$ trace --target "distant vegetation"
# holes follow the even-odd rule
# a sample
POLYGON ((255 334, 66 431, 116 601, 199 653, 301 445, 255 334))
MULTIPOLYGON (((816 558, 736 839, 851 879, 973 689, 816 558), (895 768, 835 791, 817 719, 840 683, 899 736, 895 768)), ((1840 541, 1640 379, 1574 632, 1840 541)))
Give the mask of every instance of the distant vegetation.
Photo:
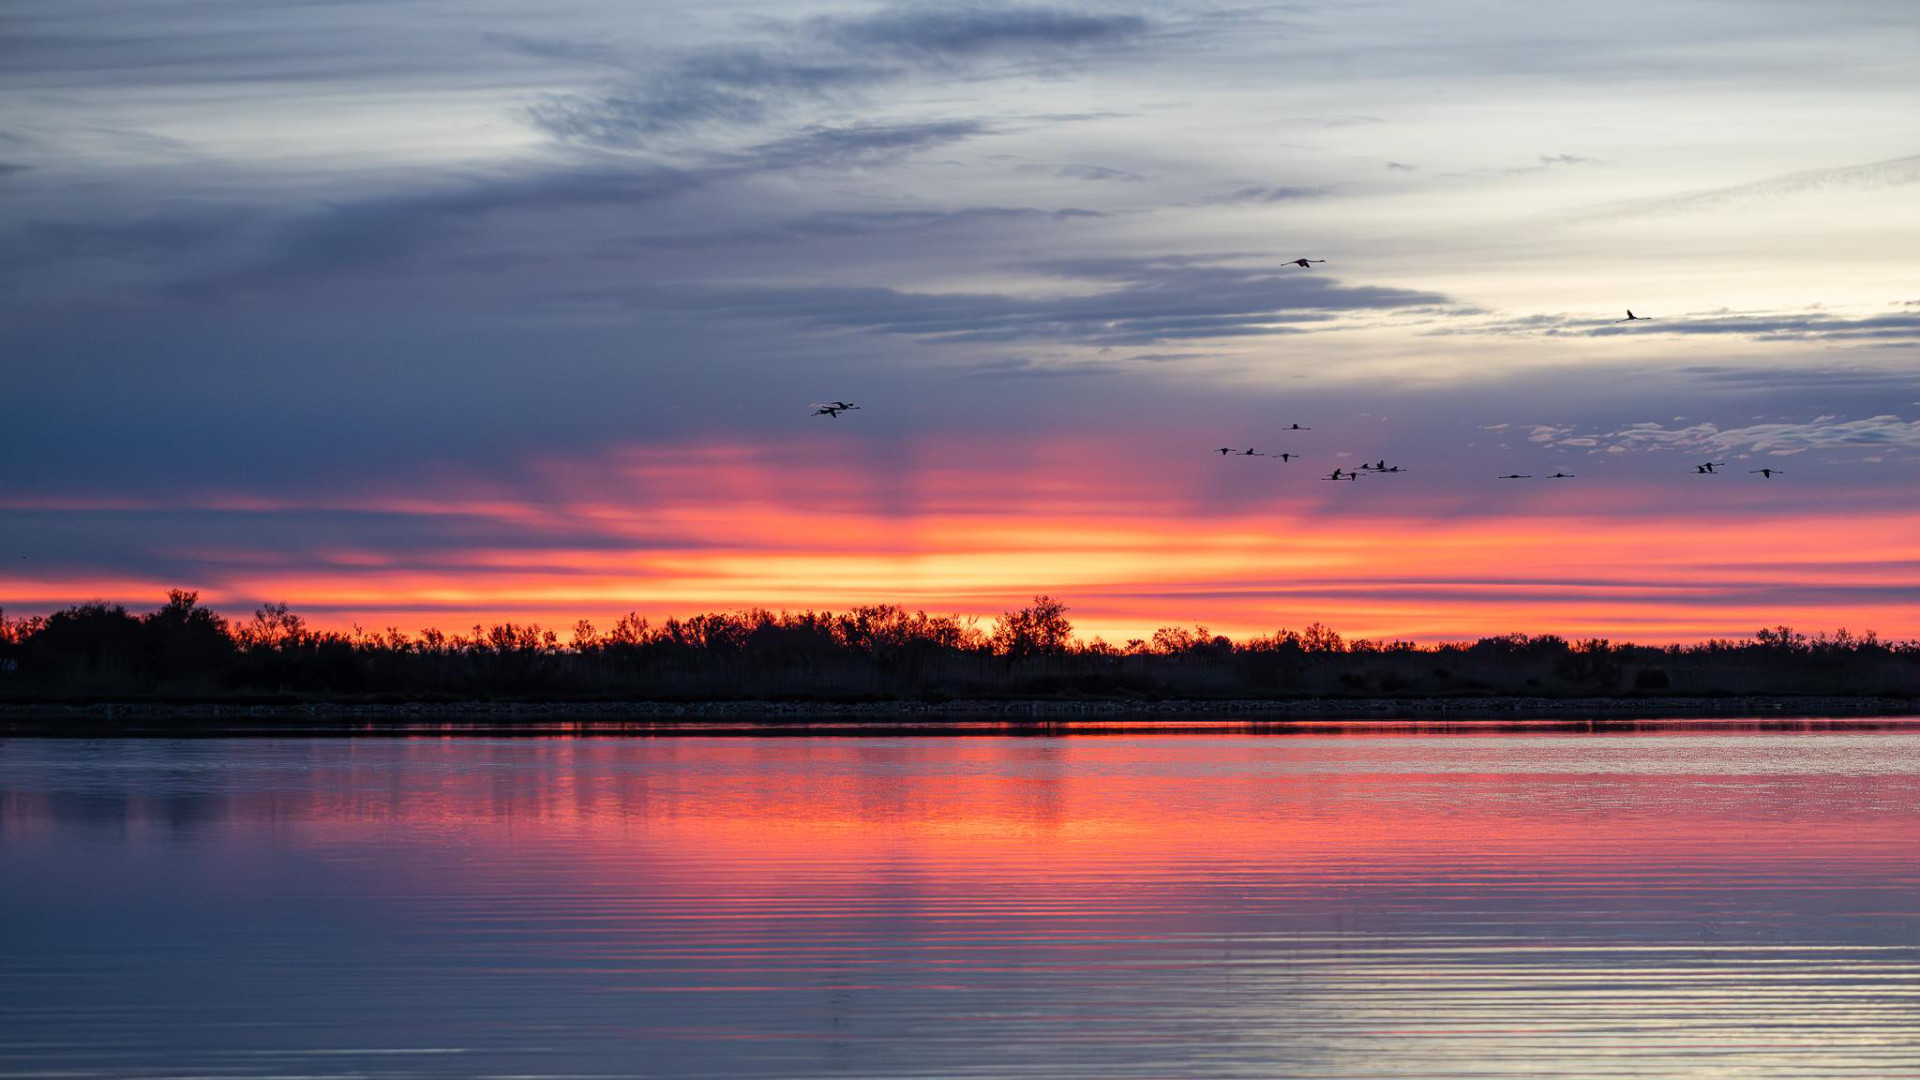
POLYGON ((212 701, 274 698, 662 700, 818 699, 853 700, 1038 697, 1179 698, 1724 695, 1767 694, 1920 696, 1920 643, 1838 633, 1810 637, 1781 626, 1741 639, 1682 646, 1651 646, 1517 634, 1439 646, 1347 639, 1320 624, 1236 642, 1201 628, 1169 627, 1120 645, 1076 639, 1063 604, 1044 596, 983 628, 971 620, 875 605, 838 613, 747 611, 650 622, 629 614, 604 631, 582 620, 565 637, 540 626, 505 623, 460 634, 312 630, 284 605, 269 605, 237 623, 199 604, 196 593, 175 591, 158 610, 137 615, 116 604, 85 603, 42 618, 0 619, 0 698, 12 701, 135 698, 212 701))

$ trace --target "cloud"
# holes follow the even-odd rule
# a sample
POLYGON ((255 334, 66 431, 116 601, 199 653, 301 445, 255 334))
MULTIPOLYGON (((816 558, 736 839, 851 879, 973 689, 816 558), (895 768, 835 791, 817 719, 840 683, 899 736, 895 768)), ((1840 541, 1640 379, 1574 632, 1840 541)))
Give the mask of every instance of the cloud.
POLYGON ((609 148, 640 148, 660 136, 709 125, 757 126, 767 123, 797 104, 820 100, 835 91, 876 85, 898 77, 902 72, 892 67, 843 58, 808 58, 761 48, 698 51, 675 59, 668 67, 635 85, 611 87, 596 93, 561 93, 546 96, 529 107, 526 115, 536 126, 564 141, 609 148))
POLYGON ((1723 365, 1692 365, 1674 369, 1674 373, 1718 387, 1764 393, 1850 393, 1876 395, 1891 393, 1908 394, 1920 389, 1920 373, 1880 368, 1852 367, 1743 367, 1723 365))
POLYGON ((869 50, 906 58, 946 61, 994 56, 1056 53, 1129 43, 1146 35, 1150 24, 1141 16, 1125 14, 1099 14, 1040 7, 951 4, 947 5, 893 9, 869 16, 849 19, 821 18, 808 24, 817 35, 855 50, 869 50))
POLYGON ((1889 450, 1920 449, 1920 422, 1909 422, 1889 413, 1855 420, 1841 420, 1833 416, 1819 416, 1810 421, 1765 423, 1725 429, 1707 421, 1680 428, 1669 428, 1659 422, 1644 422, 1578 439, 1553 438, 1554 445, 1594 446, 1595 440, 1607 442, 1606 451, 1616 453, 1643 450, 1678 450, 1702 453, 1746 453, 1788 456, 1812 450, 1850 449, 1889 450))
POLYGON ((642 289, 624 297, 629 306, 703 312, 713 316, 794 322, 817 330, 900 335, 941 342, 1055 341, 1094 346, 1139 346, 1171 341, 1300 333, 1348 314, 1409 309, 1447 302, 1442 295, 1396 288, 1339 285, 1335 279, 1268 266, 1240 267, 1205 262, 1201 256, 1153 258, 1095 257, 1048 260, 1023 268, 1062 280, 1101 288, 1028 297, 1001 293, 930 293, 883 287, 727 287, 642 289))
MULTIPOLYGON (((1876 316, 1850 317, 1820 313, 1774 315, 1759 314, 1686 316, 1660 320, 1661 325, 1648 328, 1655 332, 1680 335, 1740 335, 1766 341, 1912 339, 1920 336, 1920 314, 1896 313, 1876 316)), ((1612 324, 1589 327, 1586 332, 1595 336, 1610 336, 1640 328, 1612 324)))
MULTIPOLYGON (((673 56, 657 71, 594 92, 551 93, 527 108, 526 117, 537 127, 564 141, 606 148, 643 149, 664 136, 709 126, 755 127, 773 123, 795 107, 905 79, 922 65, 948 66, 1006 56, 1045 57, 1131 41, 1145 34, 1149 24, 1140 16, 1091 14, 1038 7, 944 7, 894 9, 863 17, 817 17, 800 24, 760 23, 774 34, 771 41, 722 49, 688 50, 673 56)), ((620 55, 601 44, 512 35, 488 35, 489 41, 509 51, 540 58, 626 66, 620 55)), ((1124 172, 1083 167, 1082 179, 1122 178, 1124 172)))
POLYGON ((781 231, 796 235, 865 235, 892 231, 958 228, 985 223, 1049 220, 1058 221, 1107 216, 1099 212, 1071 207, 1048 210, 1026 207, 969 207, 952 210, 841 211, 818 211, 777 227, 781 231))
POLYGON ((482 40, 507 52, 540 60, 556 60, 625 68, 630 64, 629 58, 616 48, 603 42, 542 35, 502 32, 483 32, 480 36, 482 40))
POLYGON ((1741 336, 1760 341, 1899 341, 1920 340, 1920 312, 1896 311, 1883 314, 1851 316, 1818 311, 1775 313, 1733 313, 1722 311, 1673 315, 1642 316, 1642 322, 1627 323, 1619 317, 1596 318, 1558 314, 1546 314, 1511 317, 1488 323, 1438 329, 1427 332, 1433 335, 1470 333, 1559 336, 1574 334, 1599 337, 1659 334, 1686 336, 1741 336))
POLYGON ((1780 175, 1745 184, 1696 191, 1680 195, 1613 202, 1533 219, 1536 224, 1571 224, 1638 217, 1649 217, 1703 213, 1763 205, 1807 195, 1832 192, 1892 188, 1920 183, 1920 154, 1855 166, 1810 170, 1780 175))
POLYGON ((1200 202, 1211 204, 1270 203, 1320 198, 1333 194, 1329 188, 1310 186, 1248 186, 1226 194, 1204 198, 1200 202))
POLYGON ((1538 164, 1526 166, 1512 167, 1500 170, 1506 174, 1513 175, 1536 173, 1556 168, 1599 163, 1596 159, 1572 154, 1557 154, 1555 155, 1538 155, 1538 164))
POLYGON ((975 378, 1064 378, 1111 375, 1124 371, 1125 365, 1107 361, 1086 361, 1052 362, 1025 356, 1011 356, 981 362, 973 366, 968 375, 975 378))
POLYGON ((919 152, 966 140, 989 131, 983 123, 969 119, 902 123, 881 123, 834 127, 810 127, 797 134, 753 147, 748 154, 756 166, 775 169, 868 166, 888 163, 919 152))
MULTIPOLYGON (((699 187, 701 177, 670 168, 598 167, 518 169, 441 179, 414 190, 289 207, 227 206, 187 207, 164 214, 144 211, 116 219, 102 213, 97 220, 27 221, 10 234, 0 232, 7 253, 0 272, 23 284, 54 280, 57 270, 91 273, 99 266, 113 266, 116 280, 132 283, 141 272, 146 282, 181 294, 211 296, 393 264, 440 246, 450 258, 475 254, 460 247, 496 219, 511 216, 563 216, 592 208, 631 208, 662 201, 699 187)), ((504 260, 539 261, 539 253, 486 252, 497 268, 504 260)))
POLYGON ((1054 175, 1064 178, 1092 181, 1116 181, 1139 182, 1145 179, 1137 174, 1107 167, 1091 165, 1063 165, 1054 170, 1054 175))

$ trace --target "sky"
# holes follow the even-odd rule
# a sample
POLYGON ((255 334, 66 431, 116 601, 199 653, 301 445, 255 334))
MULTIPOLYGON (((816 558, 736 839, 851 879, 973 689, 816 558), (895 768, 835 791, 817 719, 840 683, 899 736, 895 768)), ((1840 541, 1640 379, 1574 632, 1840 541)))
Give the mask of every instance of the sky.
POLYGON ((1577 7, 1491 0, 1294 3, 369 3, 356 0, 11 0, 0 26, 0 602, 16 616, 96 597, 151 608, 176 586, 233 615, 282 600, 322 627, 462 628, 472 623, 890 603, 987 619, 1039 592, 1063 598, 1082 634, 1119 642, 1177 623, 1240 636, 1322 621, 1350 635, 1442 641, 1515 631, 1683 642, 1784 624, 1920 637, 1920 19, 1910 0, 1633 0, 1577 7), (1382 458, 1406 472, 1335 484, 1317 478, 1382 458), (835 418, 809 408, 837 398, 862 407, 835 418), (1222 458, 1218 446, 1300 455, 1222 458))

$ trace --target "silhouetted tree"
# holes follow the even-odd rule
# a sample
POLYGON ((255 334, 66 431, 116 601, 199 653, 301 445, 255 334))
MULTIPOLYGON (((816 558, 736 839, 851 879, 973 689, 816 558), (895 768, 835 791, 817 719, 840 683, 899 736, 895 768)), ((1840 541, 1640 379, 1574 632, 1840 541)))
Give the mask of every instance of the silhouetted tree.
POLYGON ((77 680, 107 688, 120 688, 144 677, 145 643, 140 621, 120 605, 94 601, 54 612, 24 645, 23 667, 36 676, 77 680))
POLYGON ((1321 623, 1236 643, 1203 627, 1167 627, 1123 647, 1075 640, 1065 605, 1046 595, 1000 617, 986 635, 970 620, 877 604, 839 612, 750 610, 674 617, 656 625, 630 612, 604 634, 586 621, 575 623, 569 644, 541 626, 504 623, 459 634, 313 630, 284 604, 263 604, 249 620, 232 626, 189 591, 174 591, 160 608, 140 618, 104 601, 78 605, 39 619, 0 618, 0 659, 18 661, 1 690, 10 698, 40 694, 210 693, 391 694, 410 696, 567 695, 700 698, 811 696, 854 697, 1059 694, 1210 697, 1361 694, 1874 693, 1920 697, 1920 644, 1839 630, 1810 637, 1782 626, 1760 631, 1752 638, 1655 647, 1515 634, 1431 646, 1344 637, 1321 623))
POLYGON ((225 673, 232 661, 237 648, 225 618, 199 604, 197 591, 172 590, 164 606, 143 618, 143 630, 147 640, 146 655, 151 675, 159 680, 189 676, 215 676, 225 673))
POLYGON ((1065 616, 1067 609, 1064 604, 1048 596, 1039 595, 1031 604, 1016 611, 1004 613, 997 622, 990 638, 990 644, 994 651, 1012 660, 1036 656, 1057 656, 1065 653, 1072 639, 1072 626, 1065 616))

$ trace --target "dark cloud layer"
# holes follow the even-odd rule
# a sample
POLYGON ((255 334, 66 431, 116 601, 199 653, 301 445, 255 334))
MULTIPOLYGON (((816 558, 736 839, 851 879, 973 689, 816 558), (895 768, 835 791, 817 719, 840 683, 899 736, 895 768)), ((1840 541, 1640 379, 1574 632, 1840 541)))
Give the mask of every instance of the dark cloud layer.
MULTIPOLYGON (((550 94, 529 108, 532 122, 563 140, 604 147, 635 148, 648 146, 658 137, 709 125, 749 128, 774 123, 798 106, 908 78, 918 67, 981 63, 998 59, 1063 59, 1086 49, 1135 41, 1149 32, 1148 22, 1140 16, 1091 14, 1044 7, 957 6, 899 7, 858 17, 817 17, 797 26, 774 24, 772 39, 761 44, 687 51, 631 81, 594 93, 550 94)), ((610 62, 615 58, 594 44, 511 37, 502 46, 533 55, 610 62)))
POLYGON ((1038 263, 1027 268, 1058 279, 1099 284, 1097 292, 1027 296, 999 293, 931 293, 879 287, 661 289, 635 294, 627 302, 638 308, 696 309, 724 317, 787 321, 814 329, 902 335, 943 342, 1004 342, 1043 340, 1093 346, 1146 345, 1160 342, 1296 333, 1347 313, 1392 311, 1447 303, 1444 295, 1405 289, 1342 285, 1328 277, 1288 267, 1218 265, 1184 257, 1153 258, 1087 257, 1038 263))
POLYGON ((642 147, 657 136, 687 131, 704 125, 757 126, 773 121, 797 105, 822 98, 832 92, 876 85, 900 76, 899 68, 852 59, 808 58, 766 50, 739 48, 725 51, 706 51, 683 57, 635 85, 611 87, 599 93, 550 94, 529 107, 529 119, 558 138, 589 145, 620 148, 642 147))
POLYGON ((988 131, 987 125, 975 120, 944 120, 913 123, 881 123, 836 127, 810 127, 792 135, 753 147, 749 159, 758 167, 776 169, 884 164, 914 153, 956 143, 988 131))
POLYGON ((916 59, 946 59, 1062 51, 1117 44, 1143 38, 1150 26, 1138 15, 1089 13, 1042 7, 994 7, 963 4, 900 8, 853 19, 821 19, 809 24, 819 36, 859 49, 869 49, 916 59))

